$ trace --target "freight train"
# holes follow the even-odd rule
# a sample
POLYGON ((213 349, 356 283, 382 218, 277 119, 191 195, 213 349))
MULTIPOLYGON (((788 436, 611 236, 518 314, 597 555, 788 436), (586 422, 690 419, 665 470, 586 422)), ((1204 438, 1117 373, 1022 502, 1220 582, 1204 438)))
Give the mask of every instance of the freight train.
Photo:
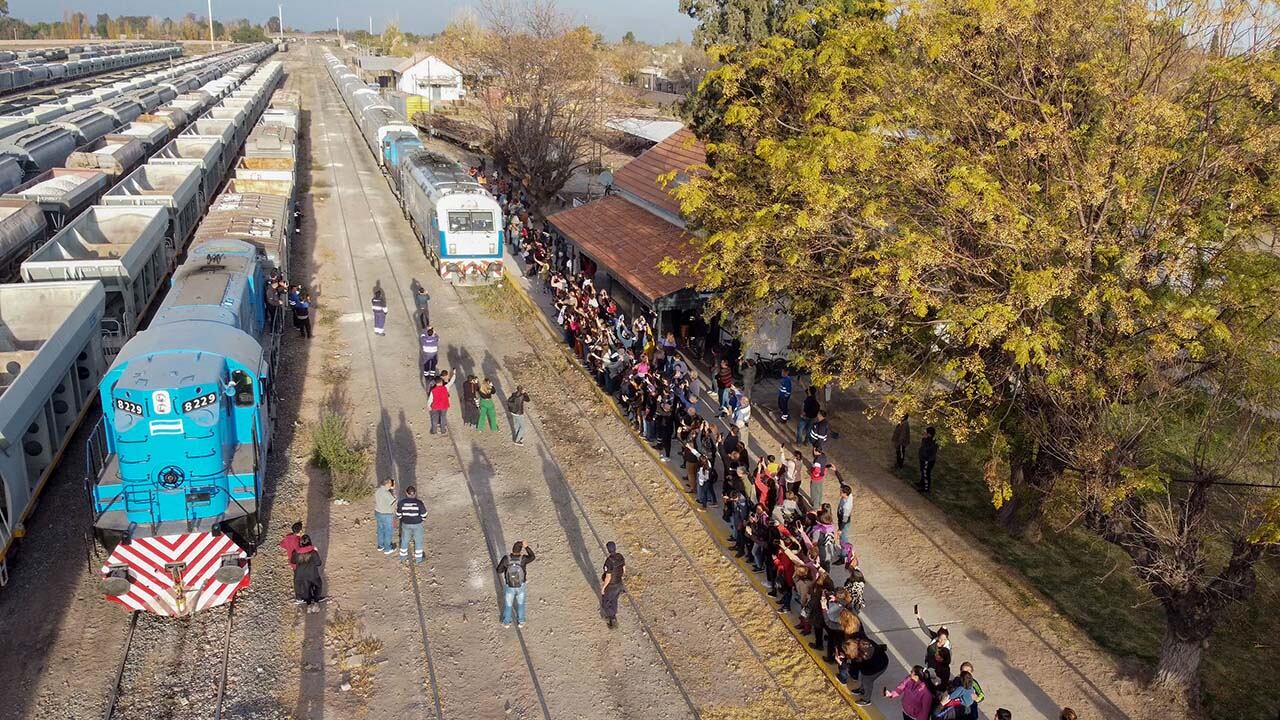
POLYGON ((254 506, 261 486, 261 458, 270 444, 270 369, 277 352, 261 311, 261 281, 284 253, 292 223, 293 194, 266 213, 229 211, 238 221, 227 223, 224 196, 212 199, 238 157, 238 146, 267 105, 284 69, 278 62, 256 67, 272 50, 266 44, 240 47, 135 78, 122 88, 102 88, 113 102, 101 102, 92 113, 69 114, 75 99, 32 120, 32 129, 55 129, 49 136, 31 137, 26 130, 0 144, 0 245, 0 253, 23 282, 0 285, 0 475, 0 585, 6 581, 7 563, 41 492, 78 426, 100 398, 106 415, 91 434, 87 479, 96 535, 108 556, 101 569, 106 597, 130 609, 178 616, 227 601, 248 582, 247 556, 252 554, 257 520, 243 488, 251 487, 254 506), (182 542, 164 547, 173 498, 165 494, 176 476, 171 469, 141 478, 147 461, 166 452, 184 479, 212 482, 208 469, 215 456, 205 448, 193 458, 193 438, 209 443, 217 437, 229 459, 220 492, 179 515, 180 524, 208 532, 185 532, 182 542), (207 420, 181 395, 183 379, 199 377, 216 352, 235 355, 226 362, 233 380, 222 391, 237 408, 215 427, 203 425, 180 445, 166 434, 185 420, 207 420), (152 426, 147 415, 166 408, 158 395, 128 406, 141 381, 159 390, 161 366, 168 366, 175 419, 152 426), (253 353, 208 326, 229 324, 248 336, 259 336, 265 372, 249 377, 253 353), (237 560, 213 567, 207 584, 197 563, 212 551, 237 560), (264 388, 266 403, 255 399, 259 419, 243 420, 249 388, 264 388), (205 236, 200 218, 212 204, 208 218, 221 217, 219 237, 205 236), (155 523, 136 521, 148 486, 155 523), (236 564, 237 581, 218 588, 211 583, 230 574, 236 564), (143 411, 135 425, 119 415, 121 409, 143 411), (210 305, 220 282, 226 289, 218 307, 210 305), (133 338, 155 312, 151 332, 133 338), (215 119, 216 112, 235 109, 234 119, 215 119), (233 302, 233 287, 242 288, 242 302, 233 302), (198 360, 185 373, 181 357, 198 360), (250 467, 251 478, 233 472, 250 467))
POLYGON ((111 71, 178 57, 182 55, 182 46, 168 43, 134 43, 122 45, 75 45, 70 47, 37 49, 17 51, 0 51, 0 93, 8 93, 20 90, 89 77, 111 71))
MULTIPOLYGON (((281 64, 272 61, 245 81, 245 91, 222 107, 241 111, 233 120, 253 129, 231 135, 244 138, 245 155, 197 228, 185 259, 174 271, 171 286, 149 327, 127 341, 97 386, 105 416, 93 436, 91 464, 95 535, 110 554, 100 570, 107 598, 135 611, 174 616, 190 615, 229 602, 250 583, 249 563, 262 537, 260 510, 276 415, 274 380, 283 314, 267 313, 266 287, 272 272, 286 273, 290 237, 294 231, 295 153, 281 148, 280 138, 295 136, 298 117, 297 102, 286 94, 271 94, 281 75, 281 64), (261 161, 268 162, 274 175, 259 177, 261 161)), ((202 159, 189 167, 157 165, 169 171, 224 167, 202 159)))
POLYGON ((444 280, 463 285, 489 284, 501 280, 504 272, 503 251, 504 224, 501 207, 495 198, 460 165, 440 155, 425 150, 418 131, 345 65, 330 53, 325 53, 328 71, 375 159, 384 172, 404 211, 424 252, 444 280))
MULTIPOLYGON (((94 407, 99 383, 112 357, 139 326, 159 297, 185 243, 183 218, 192 221, 204 211, 203 199, 187 191, 187 178, 179 178, 176 187, 165 187, 141 161, 174 138, 208 128, 204 119, 184 123, 228 98, 270 52, 270 45, 237 47, 128 78, 0 118, 0 284, 0 312, 0 586, 6 583, 9 564, 43 489, 80 425, 94 407)), ((207 153, 234 158, 235 149, 207 137, 207 153)))

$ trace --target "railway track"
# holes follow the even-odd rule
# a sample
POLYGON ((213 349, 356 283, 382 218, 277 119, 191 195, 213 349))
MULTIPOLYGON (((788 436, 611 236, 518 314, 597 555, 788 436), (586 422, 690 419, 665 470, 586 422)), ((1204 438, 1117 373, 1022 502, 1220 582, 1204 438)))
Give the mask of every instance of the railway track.
MULTIPOLYGON (((202 644, 192 634, 216 629, 206 624, 208 614, 179 620, 136 612, 131 613, 120 658, 103 712, 103 720, 114 720, 118 717, 152 717, 156 712, 156 706, 176 698, 151 697, 165 686, 154 681, 158 671, 175 678, 192 672, 198 677, 212 669, 216 692, 209 700, 210 713, 214 720, 222 720, 236 603, 232 602, 223 610, 212 612, 223 617, 217 620, 221 635, 220 650, 211 658, 201 658, 189 650, 202 644), (166 652, 176 653, 176 657, 165 657, 166 652), (212 658, 214 663, 203 662, 212 658), (129 714, 132 709, 137 715, 129 714)), ((186 688, 200 688, 199 684, 185 683, 183 695, 175 701, 183 705, 186 688)))
MULTIPOLYGON (((650 512, 655 525, 676 548, 727 622, 770 680, 789 709, 795 714, 801 714, 801 708, 790 689, 784 685, 767 661, 765 655, 747 633, 738 619, 729 609, 724 598, 681 540, 636 476, 629 463, 623 460, 614 446, 593 424, 592 430, 609 457, 650 512)), ((647 612, 631 593, 625 593, 626 600, 640 622, 677 686, 682 697, 694 717, 701 717, 701 712, 690 696, 686 687, 658 642, 651 621, 652 613, 647 612)), ((386 218, 372 212, 377 244, 390 270, 391 280, 406 317, 413 318, 415 311, 406 299, 406 286, 391 257, 382 225, 386 218)), ((564 485, 577 511, 583 519, 600 552, 604 552, 605 539, 601 536, 578 493, 566 480, 564 485)), ((455 286, 451 286, 455 302, 465 313, 475 328, 480 326, 479 319, 472 313, 470 300, 462 295, 455 286)), ((544 717, 551 717, 538 685, 537 676, 521 635, 521 644, 533 683, 538 691, 544 717)), ((343 132, 343 141, 354 170, 358 161, 355 155, 362 155, 364 162, 371 162, 363 145, 352 151, 350 136, 343 132)), ((530 416, 526 421, 528 427, 548 449, 552 446, 538 421, 530 416)), ((536 358, 549 372, 561 372, 535 344, 530 343, 536 358)), ((365 297, 367 288, 361 286, 355 271, 354 256, 348 241, 347 251, 357 289, 357 297, 365 297)), ((577 398, 566 392, 562 397, 570 402, 578 416, 587 416, 587 410, 577 398)), ((373 352, 370 329, 366 327, 364 332, 370 355, 375 387, 379 384, 376 367, 372 362, 373 352)), ((468 466, 454 435, 450 433, 449 438, 460 467, 468 466)), ((517 383, 503 367, 497 372, 506 387, 514 387, 517 383)), ((394 444, 385 425, 380 440, 394 455, 394 444)), ((358 187, 366 205, 373 208, 367 190, 361 182, 358 187)), ((476 496, 469 473, 463 472, 474 505, 476 496)), ((493 542, 488 542, 491 562, 496 563, 499 558, 494 555, 493 542)), ((787 632, 775 615, 774 622, 780 625, 779 632, 787 632)), ((432 677, 432 686, 438 702, 439 695, 432 677)), ((367 325, 367 316, 361 312, 362 321, 367 325)), ((334 192, 341 208, 340 193, 334 192)), ((554 469, 564 475, 557 462, 554 469)), ((423 638, 426 643, 426 630, 423 626, 423 638)), ((382 405, 380 390, 377 398, 382 405)), ((326 144, 331 144, 326 133, 326 144)), ((443 717, 437 709, 437 717, 443 717)))
MULTIPOLYGON (((435 717, 439 720, 443 720, 444 714, 436 671, 436 662, 431 649, 421 591, 416 573, 411 566, 409 571, 421 641, 427 664, 428 680, 435 717)), ((327 153, 331 161, 329 165, 330 179, 342 224, 342 237, 353 280, 357 287, 357 296, 363 297, 351 242, 351 233, 339 186, 337 173, 332 159, 335 155, 327 126, 322 132, 327 153)), ((376 398, 380 407, 385 406, 381 382, 374 362, 375 352, 369 339, 371 333, 367 327, 365 334, 376 398)), ((313 75, 312 79, 315 92, 315 101, 318 106, 327 97, 331 99, 333 95, 326 95, 317 76, 313 75)), ((340 132, 344 139, 344 145, 353 169, 358 160, 352 150, 349 135, 340 132)), ((379 442, 385 442, 389 450, 393 451, 394 445, 389 435, 389 430, 384 424, 379 442)), ((335 103, 339 112, 346 111, 339 98, 336 103, 324 102, 327 116, 335 103)), ((400 470, 398 464, 392 464, 398 485, 400 483, 400 470)), ((325 85, 334 93, 338 92, 326 74, 325 85)), ((379 230, 378 239, 385 256, 386 248, 379 230)), ((363 196, 368 203, 363 184, 359 184, 363 196)), ((361 316, 367 326, 365 315, 361 312, 361 316)))

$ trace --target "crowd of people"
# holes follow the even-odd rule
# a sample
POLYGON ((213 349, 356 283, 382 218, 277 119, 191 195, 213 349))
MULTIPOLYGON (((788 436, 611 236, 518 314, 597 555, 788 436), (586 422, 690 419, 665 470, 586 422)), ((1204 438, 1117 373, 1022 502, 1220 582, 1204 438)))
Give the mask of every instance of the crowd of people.
MULTIPOLYGON (((822 651, 841 681, 848 684, 858 704, 868 705, 889 662, 887 649, 862 623, 867 583, 849 534, 853 517, 853 491, 824 449, 830 436, 830 423, 815 386, 806 388, 796 423, 795 443, 754 454, 748 444, 756 366, 751 360, 737 362, 714 349, 710 384, 685 356, 673 333, 657 334, 654 317, 642 314, 628 317, 606 290, 595 288, 592 279, 556 266, 545 234, 524 234, 517 245, 534 285, 549 295, 565 343, 606 393, 612 395, 635 429, 665 459, 678 464, 686 491, 694 497, 700 512, 718 507, 736 556, 749 563, 782 613, 793 613, 798 629, 812 636, 811 648, 822 651), (838 486, 838 494, 828 499, 827 485, 838 486)), ((975 720, 986 697, 971 662, 952 669, 950 634, 945 627, 932 629, 916 616, 930 640, 924 656, 895 687, 881 687, 884 697, 899 699, 904 720, 975 720)), ((928 427, 919 451, 922 469, 919 490, 928 493, 937 452, 936 431, 928 427)), ((794 380, 784 368, 778 386, 776 419, 785 425, 791 420, 794 380)), ((903 460, 910 440, 909 420, 904 417, 895 432, 894 443, 903 460)), ((995 717, 1012 717, 1001 707, 995 717)))
POLYGON ((265 303, 265 313, 268 324, 273 325, 279 316, 281 323, 287 308, 294 328, 302 338, 312 338, 311 308, 313 303, 311 295, 301 284, 290 284, 278 269, 273 268, 266 284, 265 303))

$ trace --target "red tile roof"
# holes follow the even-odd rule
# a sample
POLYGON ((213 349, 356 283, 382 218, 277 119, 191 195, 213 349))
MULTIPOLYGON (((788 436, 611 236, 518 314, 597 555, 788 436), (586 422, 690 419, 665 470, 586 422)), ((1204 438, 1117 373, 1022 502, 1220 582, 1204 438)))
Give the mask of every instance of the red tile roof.
POLYGON ((641 299, 651 302, 695 285, 693 277, 684 269, 696 259, 696 252, 689 242, 688 236, 681 228, 618 196, 610 196, 582 206, 552 214, 549 219, 554 226, 641 299), (683 271, 678 275, 666 275, 658 270, 658 264, 667 256, 679 261, 683 271))
POLYGON ((676 187, 674 181, 664 188, 658 178, 673 171, 686 175, 689 168, 706 162, 705 148, 685 127, 648 150, 618 170, 613 181, 614 186, 640 198, 667 212, 680 216, 680 205, 668 192, 676 187))

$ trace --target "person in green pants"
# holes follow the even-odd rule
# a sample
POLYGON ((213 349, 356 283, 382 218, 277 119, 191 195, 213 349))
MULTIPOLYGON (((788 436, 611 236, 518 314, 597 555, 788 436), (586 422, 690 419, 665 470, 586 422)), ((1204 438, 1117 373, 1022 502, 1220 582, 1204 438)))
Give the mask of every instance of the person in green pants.
POLYGON ((484 432, 488 425, 493 432, 499 431, 495 404, 493 398, 495 391, 495 387, 489 378, 485 378, 481 384, 478 392, 479 402, 479 415, 476 428, 484 432))

